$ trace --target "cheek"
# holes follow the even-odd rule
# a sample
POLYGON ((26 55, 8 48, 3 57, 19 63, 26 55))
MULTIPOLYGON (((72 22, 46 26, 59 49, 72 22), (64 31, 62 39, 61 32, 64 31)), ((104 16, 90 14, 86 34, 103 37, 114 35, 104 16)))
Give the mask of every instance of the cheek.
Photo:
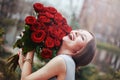
POLYGON ((77 49, 79 49, 79 50, 83 48, 86 44, 87 43, 83 42, 78 41, 76 44, 77 49))
POLYGON ((86 45, 86 41, 84 41, 80 38, 79 37, 76 41, 76 45, 77 44, 80 46, 85 46, 86 45))

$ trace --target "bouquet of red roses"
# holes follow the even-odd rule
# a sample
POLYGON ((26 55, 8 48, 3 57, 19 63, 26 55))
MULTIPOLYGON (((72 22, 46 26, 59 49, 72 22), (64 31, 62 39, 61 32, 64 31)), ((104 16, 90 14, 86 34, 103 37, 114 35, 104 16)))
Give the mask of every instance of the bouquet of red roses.
MULTIPOLYGON (((40 3, 36 3, 34 4, 33 5, 35 11, 36 15, 37 16, 27 16, 25 19, 25 31, 22 33, 24 34, 21 38, 17 40, 14 46, 14 48, 17 47, 22 49, 23 53, 24 54, 25 54, 30 51, 32 50, 36 50, 35 51, 40 60, 47 61, 48 61, 52 58, 56 56, 56 54, 60 47, 62 43, 62 38, 68 34, 69 34, 72 29, 67 23, 66 19, 54 8, 52 7, 47 7, 40 3)), ((11 60, 9 59, 9 61, 13 61, 11 60)))

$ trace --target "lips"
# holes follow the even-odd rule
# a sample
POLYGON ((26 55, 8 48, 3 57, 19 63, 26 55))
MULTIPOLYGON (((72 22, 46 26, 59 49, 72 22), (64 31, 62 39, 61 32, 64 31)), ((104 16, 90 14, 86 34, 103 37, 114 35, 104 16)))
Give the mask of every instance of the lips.
POLYGON ((70 40, 74 40, 74 35, 73 34, 69 34, 69 36, 70 40))
POLYGON ((69 36, 70 40, 72 40, 72 35, 70 33, 69 36))

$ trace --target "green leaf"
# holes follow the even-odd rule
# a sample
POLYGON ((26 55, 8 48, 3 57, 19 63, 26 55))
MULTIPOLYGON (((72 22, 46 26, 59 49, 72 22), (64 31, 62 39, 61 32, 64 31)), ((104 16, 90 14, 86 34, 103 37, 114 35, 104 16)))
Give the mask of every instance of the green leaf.
POLYGON ((24 46, 23 49, 23 54, 25 54, 30 51, 34 50, 34 48, 30 46, 28 47, 24 46))
POLYGON ((40 46, 37 46, 36 49, 36 53, 39 54, 40 52, 40 46))
POLYGON ((17 47, 21 48, 22 46, 22 40, 20 39, 18 40, 17 40, 15 44, 14 43, 13 48, 17 47))
POLYGON ((55 57, 57 52, 57 50, 52 50, 53 52, 53 57, 55 57))
POLYGON ((26 25, 23 27, 25 27, 25 31, 28 30, 29 30, 30 26, 26 25))

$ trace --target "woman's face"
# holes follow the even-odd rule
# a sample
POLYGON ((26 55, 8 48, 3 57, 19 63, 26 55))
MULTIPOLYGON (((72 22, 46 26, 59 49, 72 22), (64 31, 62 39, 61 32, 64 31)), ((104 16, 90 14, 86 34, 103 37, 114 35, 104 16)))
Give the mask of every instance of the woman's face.
POLYGON ((68 35, 64 37, 63 38, 63 42, 62 46, 63 46, 68 49, 73 51, 74 52, 78 51, 79 50, 85 46, 93 37, 88 31, 84 30, 77 29, 79 30, 72 30, 69 35, 68 35))

